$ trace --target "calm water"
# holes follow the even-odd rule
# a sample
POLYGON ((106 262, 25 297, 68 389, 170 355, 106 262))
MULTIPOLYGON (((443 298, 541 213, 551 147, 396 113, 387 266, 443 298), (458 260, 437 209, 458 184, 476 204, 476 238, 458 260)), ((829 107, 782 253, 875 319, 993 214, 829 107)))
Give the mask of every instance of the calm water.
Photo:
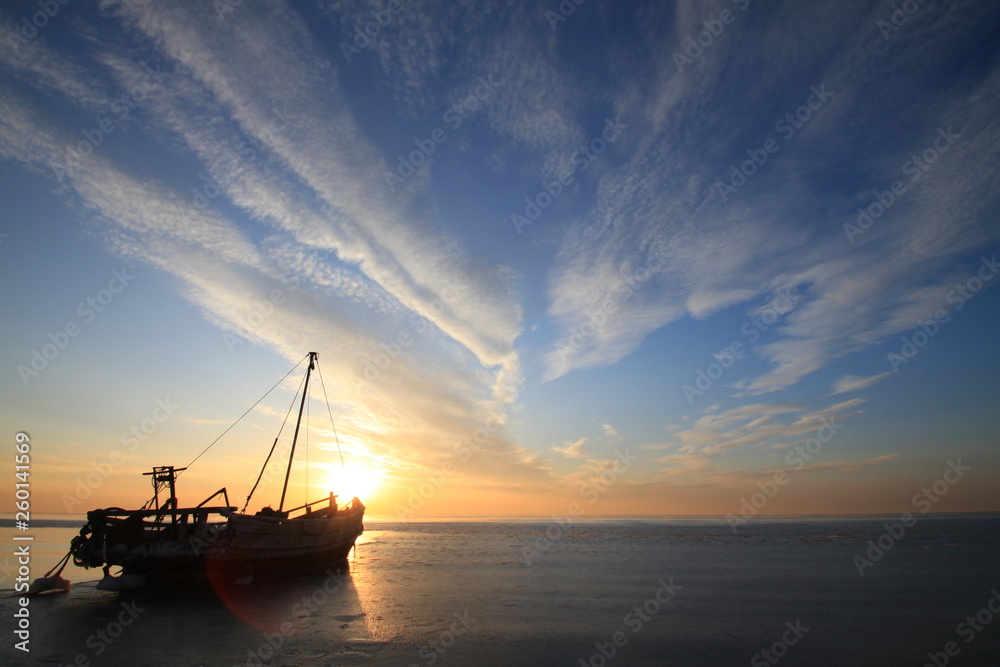
MULTIPOLYGON (((927 516, 899 532, 898 516, 804 518, 754 521, 734 533, 724 521, 693 519, 590 519, 562 525, 552 519, 527 520, 496 517, 476 521, 448 520, 401 523, 369 520, 347 575, 326 574, 269 588, 250 587, 225 594, 222 603, 214 595, 108 594, 78 582, 71 594, 32 600, 33 648, 29 663, 6 642, 0 653, 1 664, 67 664, 82 655, 93 664, 196 665, 469 665, 748 665, 925 665, 934 655, 955 665, 1000 665, 1000 612, 1000 562, 1000 516, 927 516), (96 632, 107 629, 121 634, 107 643, 96 632), (129 627, 114 626, 123 615, 129 627)), ((64 554, 75 528, 36 528, 32 576, 40 576, 64 554)), ((64 574, 74 582, 93 580, 96 572, 69 567, 64 574)), ((0 528, 0 539, 11 545, 14 528, 0 528)))

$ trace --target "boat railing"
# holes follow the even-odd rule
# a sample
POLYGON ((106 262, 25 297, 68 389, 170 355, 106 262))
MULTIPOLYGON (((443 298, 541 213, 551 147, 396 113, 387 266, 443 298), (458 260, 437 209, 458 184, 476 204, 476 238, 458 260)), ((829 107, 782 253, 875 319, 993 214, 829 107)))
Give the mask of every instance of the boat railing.
MULTIPOLYGON (((143 539, 157 541, 167 539, 203 539, 206 534, 215 537, 226 524, 227 514, 238 509, 233 506, 224 506, 175 508, 162 506, 157 509, 129 510, 118 508, 110 508, 103 510, 103 515, 109 529, 114 530, 118 528, 127 530, 130 521, 138 519, 139 523, 134 526, 140 529, 143 539), (210 521, 211 515, 217 515, 221 518, 217 521, 210 521)), ((119 532, 116 539, 126 539, 119 532)))
POLYGON ((329 498, 320 499, 289 510, 278 516, 259 514, 252 516, 235 512, 235 508, 220 513, 228 519, 246 519, 271 523, 281 523, 287 521, 309 518, 315 513, 315 518, 330 518, 343 513, 355 511, 364 507, 357 499, 353 499, 347 505, 339 507, 336 514, 320 510, 314 513, 311 506, 326 503, 328 508, 336 507, 335 495, 331 493, 329 498), (293 512, 306 508, 306 513, 293 517, 289 515, 293 512))
POLYGON ((327 501, 329 507, 335 506, 337 496, 330 491, 329 497, 320 499, 288 510, 286 511, 289 515, 294 512, 305 508, 307 513, 311 512, 312 505, 313 506, 327 501))
POLYGON ((153 516, 158 524, 165 516, 170 516, 173 522, 187 523, 188 517, 193 516, 195 523, 207 520, 209 515, 214 514, 225 516, 227 512, 232 512, 236 510, 236 506, 220 506, 204 507, 200 506, 195 508, 165 508, 141 510, 126 510, 118 508, 112 508, 104 510, 105 517, 123 519, 138 517, 145 519, 153 516))

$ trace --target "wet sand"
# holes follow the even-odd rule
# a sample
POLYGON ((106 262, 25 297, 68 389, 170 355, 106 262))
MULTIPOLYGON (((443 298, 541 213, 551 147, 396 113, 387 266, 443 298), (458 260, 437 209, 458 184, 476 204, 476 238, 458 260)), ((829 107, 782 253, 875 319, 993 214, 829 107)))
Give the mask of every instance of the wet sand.
MULTIPOLYGON (((996 537, 1000 519, 969 524, 922 522, 860 576, 854 558, 883 532, 879 523, 756 528, 736 537, 724 526, 617 523, 578 525, 554 539, 552 525, 520 523, 370 525, 348 574, 325 573, 281 585, 243 587, 218 597, 189 591, 105 593, 79 583, 71 594, 31 600, 31 657, 13 649, 10 632, 0 652, 3 665, 405 665, 759 665, 923 665, 954 641, 955 665, 1000 665, 1000 616, 987 608, 1000 584, 1000 544, 996 537), (959 625, 982 610, 978 632, 959 625)), ((4 598, 0 610, 9 628, 17 601, 4 598)))

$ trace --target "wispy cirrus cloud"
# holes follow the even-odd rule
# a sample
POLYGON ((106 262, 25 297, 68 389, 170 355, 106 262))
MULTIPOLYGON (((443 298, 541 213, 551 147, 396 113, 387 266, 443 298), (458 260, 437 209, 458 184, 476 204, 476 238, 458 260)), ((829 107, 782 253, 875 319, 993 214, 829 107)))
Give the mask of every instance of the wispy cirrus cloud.
MULTIPOLYGON (((325 371, 344 380, 334 398, 342 437, 400 478, 415 478, 456 458, 455 445, 476 439, 475 455, 462 460, 456 488, 520 493, 566 489, 613 464, 600 458, 618 446, 659 455, 639 462, 621 487, 658 475, 651 494, 673 485, 716 488, 806 442, 823 420, 846 421, 867 406, 859 395, 884 390, 888 368, 869 367, 874 354, 862 354, 915 326, 946 305, 949 291, 1000 237, 996 222, 999 70, 986 47, 996 12, 968 4, 923 8, 903 30, 883 40, 876 21, 891 11, 891 0, 849 10, 797 3, 749 3, 703 53, 680 69, 674 55, 730 2, 583 4, 553 32, 544 3, 406 2, 348 62, 341 47, 387 6, 383 1, 241 4, 221 15, 214 6, 111 0, 65 13, 65 22, 17 49, 0 46, 0 156, 36 186, 44 176, 73 217, 118 258, 152 268, 217 330, 298 361, 305 349, 321 351, 325 371), (706 368, 712 353, 734 340, 745 345, 699 415, 674 402, 687 368, 706 368), (435 128, 448 132, 402 185, 388 188, 386 178, 435 128), (769 317, 767 296, 786 289, 798 298, 759 338, 739 325, 769 317), (78 164, 56 176, 57 166, 105 116, 115 122, 78 164), (487 76, 495 88, 455 130, 443 120, 487 76), (532 225, 519 235, 507 224, 528 198, 551 197, 532 225), (942 136, 955 138, 914 178, 912 161, 942 136), (830 92, 786 133, 777 122, 798 111, 819 88, 830 92), (883 210, 861 233, 845 232, 875 201, 883 210), (906 182, 890 206, 881 202, 894 180, 906 182), (612 143, 600 137, 611 119, 623 128, 612 143), (765 139, 776 138, 781 147, 760 162, 765 139), (583 169, 580 151, 604 144, 583 169), (555 193, 552 183, 569 169, 572 180, 555 193), (115 100, 130 101, 128 117, 114 111, 115 100), (615 368, 548 383, 584 369, 615 368), (729 181, 750 160, 746 182, 729 181), (686 353, 692 344, 704 352, 704 363, 686 353), (164 80, 144 86, 152 67, 164 80), (673 424, 665 441, 657 419, 673 424)), ((849 470, 890 460, 884 451, 837 455, 808 469, 849 470)), ((862 434, 842 439, 846 450, 866 441, 862 434)))
MULTIPOLYGON (((363 378, 373 362, 378 374, 339 394, 348 435, 366 436, 376 448, 400 451, 413 463, 434 467, 452 456, 452 447, 489 422, 502 428, 520 382, 519 360, 512 346, 521 326, 514 273, 506 267, 469 258, 458 241, 440 226, 424 192, 392 193, 385 188, 385 163, 344 102, 335 70, 308 66, 324 57, 293 8, 274 5, 221 18, 212 9, 123 2, 109 5, 148 50, 136 56, 108 43, 95 56, 111 74, 101 90, 80 91, 78 82, 57 75, 58 51, 33 68, 52 72, 31 85, 52 87, 83 111, 128 89, 148 59, 167 64, 168 81, 143 97, 133 129, 168 151, 193 156, 197 178, 181 177, 103 145, 66 174, 66 184, 83 209, 92 212, 108 247, 125 258, 152 265, 179 279, 185 295, 216 326, 298 359, 304 349, 333 350, 332 367, 347 377, 363 378), (251 318, 277 289, 281 298, 266 317, 251 318), (211 184, 212 199, 207 207, 194 193, 206 193, 211 184)), ((6 157, 48 172, 73 139, 76 116, 64 123, 39 116, 20 89, 5 97, 0 149, 6 157)), ((492 436, 463 472, 535 484, 549 477, 543 461, 491 426, 492 436)))
POLYGON ((260 197, 258 212, 282 225, 312 223, 312 233, 326 235, 326 244, 342 260, 355 265, 409 309, 430 320, 468 348, 489 366, 511 361, 512 342, 520 330, 520 310, 511 292, 504 293, 502 266, 486 273, 493 281, 485 282, 481 268, 464 258, 456 241, 444 232, 433 215, 415 216, 406 212, 419 203, 404 193, 394 199, 384 186, 387 167, 373 145, 366 140, 340 93, 335 70, 311 73, 307 64, 321 52, 292 7, 273 5, 264 12, 236 12, 220 22, 208 7, 201 12, 135 3, 122 5, 123 12, 169 56, 178 60, 223 106, 242 130, 267 146, 326 214, 291 223, 293 211, 275 206, 275 197, 260 197), (311 119, 326 118, 324 125, 292 123, 280 134, 271 129, 276 109, 311 119), (461 284, 463 295, 435 313, 431 306, 444 295, 449 279, 461 284), (248 44, 261 57, 253 58, 245 51, 248 44))
MULTIPOLYGON (((594 207, 567 226, 549 279, 550 315, 562 328, 543 377, 549 380, 576 369, 611 364, 634 351, 647 335, 685 316, 703 318, 781 287, 798 289, 804 298, 800 308, 772 333, 773 340, 754 349, 772 368, 742 383, 744 395, 769 393, 789 386, 841 356, 862 350, 910 327, 936 310, 947 284, 940 271, 973 248, 998 240, 997 230, 985 218, 995 155, 984 147, 996 144, 1000 130, 992 116, 998 82, 996 71, 972 74, 959 83, 938 78, 920 95, 931 106, 926 121, 886 138, 878 127, 895 94, 924 85, 900 69, 900 60, 889 56, 871 16, 827 16, 824 9, 787 6, 746 10, 766 13, 774 32, 808 37, 815 44, 806 63, 788 53, 794 42, 775 38, 758 55, 774 65, 766 73, 744 58, 741 43, 754 38, 736 23, 681 74, 670 59, 678 44, 668 42, 657 55, 657 74, 644 91, 629 86, 616 91, 618 103, 635 130, 624 162, 601 175, 594 207), (906 196, 857 244, 848 243, 842 227, 895 179, 912 177, 901 172, 909 158, 929 146, 943 126, 962 135, 918 181, 909 182, 906 196), (613 286, 643 262, 654 246, 665 258, 629 301, 579 347, 568 347, 562 342, 594 317, 595 310, 613 286), (716 184, 770 136, 781 148, 724 202, 716 184), (789 134, 776 131, 776 121, 806 102, 811 87, 824 84, 832 95, 802 127, 789 134), (873 160, 848 170, 841 157, 866 143, 873 160), (774 99, 774 77, 792 77, 802 81, 801 89, 785 87, 781 99, 774 99), (815 215, 818 196, 829 226, 803 225, 803 216, 815 215), (819 179, 855 182, 853 187, 821 190, 819 179), (897 90, 875 93, 880 81, 898 74, 897 90), (824 23, 824 35, 814 33, 817 23, 824 23)), ((926 16, 927 25, 896 37, 891 50, 952 41, 979 10, 965 8, 942 20, 926 16)), ((678 9, 675 31, 679 38, 696 32, 713 7, 678 9)), ((943 60, 935 65, 942 70, 952 66, 943 60)), ((883 8, 870 8, 875 18, 883 8)))
POLYGON ((832 386, 832 395, 862 390, 879 382, 892 374, 891 370, 886 372, 867 377, 862 377, 851 375, 844 376, 835 381, 832 386))
POLYGON ((715 460, 741 450, 769 445, 773 448, 795 444, 802 436, 811 435, 822 429, 830 430, 843 421, 861 412, 855 409, 864 404, 864 399, 856 398, 815 409, 808 409, 795 403, 760 403, 743 405, 723 411, 706 414, 697 420, 688 428, 676 431, 672 436, 677 452, 654 459, 656 463, 665 464, 659 476, 668 477, 707 473, 720 474, 715 460))
POLYGON ((567 442, 560 446, 553 446, 552 449, 568 458, 582 458, 585 456, 581 449, 587 444, 587 438, 581 438, 573 442, 567 442))

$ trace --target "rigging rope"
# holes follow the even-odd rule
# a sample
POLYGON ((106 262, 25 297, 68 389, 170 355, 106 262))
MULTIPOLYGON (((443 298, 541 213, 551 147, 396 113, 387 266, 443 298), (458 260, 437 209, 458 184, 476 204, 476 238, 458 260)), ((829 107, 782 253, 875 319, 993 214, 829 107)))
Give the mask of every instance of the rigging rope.
POLYGON ((244 506, 240 512, 244 513, 264 474, 270 459, 274 452, 279 439, 290 414, 295 404, 298 393, 300 391, 305 380, 305 376, 303 376, 298 389, 293 396, 291 403, 277 435, 271 448, 261 469, 257 479, 246 499, 244 506))
POLYGON ((342 468, 346 469, 338 434, 337 433, 325 387, 325 383, 323 379, 322 373, 319 367, 319 362, 317 357, 316 365, 324 395, 324 398, 328 411, 330 417, 331 425, 338 447, 338 452, 340 456, 342 464, 342 468))
POLYGON ((309 434, 311 430, 310 423, 311 407, 311 403, 307 398, 306 409, 306 418, 305 447, 306 479, 306 495, 304 503, 309 503, 309 472, 310 468, 309 463, 309 434))
MULTIPOLYGON (((262 401, 293 372, 309 357, 308 353, 301 361, 287 373, 245 412, 231 425, 190 462, 185 468, 189 468, 203 455, 234 427, 244 417, 258 405, 262 401)), ((177 473, 177 477, 179 477, 182 471, 177 473)))

